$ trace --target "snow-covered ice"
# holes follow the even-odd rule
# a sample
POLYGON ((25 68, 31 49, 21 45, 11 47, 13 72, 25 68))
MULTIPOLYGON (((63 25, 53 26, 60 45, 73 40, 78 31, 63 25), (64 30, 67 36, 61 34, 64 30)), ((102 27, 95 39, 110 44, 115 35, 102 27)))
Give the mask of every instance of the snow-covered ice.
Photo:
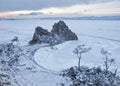
MULTIPOLYGON (((94 38, 89 38, 91 39, 86 39, 86 41, 82 40, 82 39, 78 41, 71 41, 63 43, 64 44, 55 45, 53 49, 51 47, 47 47, 41 48, 36 52, 34 57, 36 62, 40 65, 45 67, 46 68, 53 70, 58 71, 68 68, 70 68, 72 66, 77 66, 78 60, 77 56, 73 53, 74 48, 78 45, 82 44, 86 44, 86 45, 91 47, 93 49, 89 52, 85 53, 82 57, 81 61, 81 65, 85 65, 90 67, 99 66, 103 66, 103 63, 104 59, 103 61, 104 56, 100 53, 101 48, 104 48, 109 50, 112 54, 113 55, 109 57, 112 58, 116 59, 116 64, 118 65, 113 65, 113 68, 119 68, 120 62, 119 62, 120 60, 119 55, 120 57, 120 52, 119 54, 120 48, 119 49, 120 44, 118 43, 114 43, 108 40, 107 41, 103 39, 96 39, 96 40, 95 42, 94 38)), ((85 39, 87 37, 81 37, 85 39)))
POLYGON ((103 57, 100 53, 101 48, 105 48, 106 49, 112 53, 112 56, 109 58, 113 58, 116 60, 116 64, 112 67, 110 68, 114 71, 115 68, 117 68, 120 70, 119 66, 120 64, 120 57, 119 59, 120 53, 120 36, 119 31, 120 25, 120 21, 77 21, 79 20, 73 21, 67 21, 69 20, 65 21, 69 27, 74 32, 76 32, 79 38, 79 40, 77 41, 71 41, 67 42, 54 46, 54 49, 52 49, 49 47, 40 48, 36 53, 34 57, 36 62, 44 67, 49 69, 59 71, 68 68, 72 66, 76 66, 77 64, 78 59, 77 58, 73 53, 74 48, 78 45, 83 44, 84 44, 92 48, 92 50, 84 55, 83 55, 81 63, 81 65, 84 65, 92 67, 95 66, 103 66, 103 61, 104 55, 103 57))
MULTIPOLYGON (((111 70, 115 70, 117 67, 119 72, 120 70, 120 25, 120 21, 116 21, 90 20, 64 20, 71 30, 77 34, 79 39, 78 41, 68 41, 61 44, 57 45, 54 46, 53 49, 50 47, 42 47, 38 50, 35 53, 34 58, 33 58, 36 63, 36 64, 49 70, 56 71, 60 71, 64 69, 68 68, 72 66, 77 66, 78 59, 74 53, 73 52, 74 49, 77 45, 84 44, 87 46, 92 48, 91 51, 88 52, 83 55, 81 61, 81 65, 85 65, 90 67, 97 66, 102 66, 103 68, 103 60, 104 56, 100 54, 100 49, 103 48, 107 49, 108 50, 112 53, 112 57, 111 55, 110 58, 114 58, 116 60, 116 64, 111 67, 111 70)), ((25 20, 4 20, 0 21, 0 43, 2 43, 6 41, 11 40, 14 36, 18 36, 20 41, 20 45, 23 46, 27 45, 28 43, 32 38, 35 28, 35 27, 40 26, 50 31, 52 29, 52 25, 56 22, 58 22, 58 20, 47 20, 31 19, 25 20)), ((34 78, 35 79, 31 82, 36 86, 36 83, 38 86, 40 82, 40 86, 58 86, 55 84, 63 81, 65 80, 61 77, 54 75, 53 75, 50 73, 44 73, 44 71, 39 71, 33 74, 29 74, 25 73, 24 78, 29 81, 30 81, 34 78)))
MULTIPOLYGON (((116 62, 120 60, 119 56, 120 56, 120 34, 120 21, 114 21, 96 20, 65 20, 65 22, 73 32, 77 33, 79 40, 77 41, 71 41, 60 44, 55 46, 56 49, 57 47, 57 50, 53 50, 50 48, 49 47, 41 48, 37 51, 34 57, 36 61, 39 64, 48 68, 48 69, 59 70, 67 68, 71 66, 77 65, 77 58, 72 52, 75 47, 80 44, 85 44, 93 48, 92 49, 92 50, 84 56, 83 56, 82 60, 82 64, 85 65, 89 64, 90 65, 98 65, 102 64, 102 57, 99 52, 101 48, 106 48, 111 51, 112 55, 116 60, 117 58, 116 62), (91 55, 88 55, 89 54, 91 55)), ((32 38, 35 28, 35 27, 40 26, 50 31, 52 29, 52 25, 56 22, 58 22, 58 20, 47 20, 31 19, 28 19, 24 20, 6 20, 0 21, 0 35, 1 39, 0 42, 2 42, 13 38, 13 36, 18 36, 22 45, 26 45, 32 38)))

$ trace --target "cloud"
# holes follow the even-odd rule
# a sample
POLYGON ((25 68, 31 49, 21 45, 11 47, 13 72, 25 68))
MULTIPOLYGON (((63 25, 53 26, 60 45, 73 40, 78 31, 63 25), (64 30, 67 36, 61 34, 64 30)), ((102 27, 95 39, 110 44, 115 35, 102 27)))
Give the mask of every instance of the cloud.
MULTIPOLYGON (((56 6, 43 8, 34 10, 32 9, 33 10, 28 10, 12 11, 0 13, 0 16, 12 16, 19 15, 24 16, 28 15, 35 16, 35 15, 39 16, 39 14, 47 16, 58 16, 73 15, 108 15, 106 14, 110 15, 108 14, 113 15, 111 14, 116 15, 120 15, 120 1, 116 0, 111 0, 113 1, 108 2, 108 0, 103 0, 99 0, 99 2, 98 4, 98 0, 94 0, 94 5, 92 2, 93 0, 89 0, 89 2, 90 3, 84 2, 84 4, 81 4, 83 3, 82 0, 78 0, 76 1, 80 1, 82 2, 80 4, 76 3, 78 4, 73 4, 69 6, 60 6, 62 7, 56 6)), ((52 0, 47 0, 50 1, 52 0)), ((88 1, 88 0, 84 0, 87 1, 88 1)), ((67 1, 69 0, 65 0, 67 1)))
POLYGON ((97 3, 101 3, 113 1, 120 1, 118 0, 0 0, 0 12, 12 11, 25 10, 35 10, 51 7, 62 7, 69 6, 77 4, 86 4, 97 3))
POLYGON ((40 10, 42 12, 48 14, 48 13, 57 14, 83 14, 88 15, 93 14, 91 15, 98 14, 120 14, 120 4, 119 6, 120 2, 118 1, 114 2, 103 3, 89 4, 79 4, 66 7, 55 7, 47 8, 40 10))
POLYGON ((32 15, 32 16, 44 14, 41 12, 32 12, 28 14, 25 15, 32 15))

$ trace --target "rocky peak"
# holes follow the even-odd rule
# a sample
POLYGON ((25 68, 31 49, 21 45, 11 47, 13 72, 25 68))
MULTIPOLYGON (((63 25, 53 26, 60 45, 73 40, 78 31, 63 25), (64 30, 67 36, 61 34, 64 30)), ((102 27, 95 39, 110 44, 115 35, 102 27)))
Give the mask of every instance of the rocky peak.
POLYGON ((44 29, 41 27, 37 26, 35 29, 35 33, 33 33, 41 36, 44 35, 48 35, 49 34, 48 30, 44 29))
POLYGON ((43 36, 51 34, 47 31, 49 30, 44 29, 41 27, 37 26, 35 29, 34 36, 33 34, 33 39, 28 43, 33 44, 41 42, 40 41, 40 37, 43 36))
POLYGON ((52 31, 51 32, 58 35, 62 36, 62 37, 65 41, 74 40, 78 40, 78 38, 76 34, 71 31, 65 23, 64 21, 59 21, 59 22, 54 24, 53 27, 52 31))
POLYGON ((59 22, 54 24, 53 27, 52 31, 50 32, 55 33, 59 35, 61 34, 66 30, 68 30, 68 26, 63 22, 65 21, 59 21, 59 22))

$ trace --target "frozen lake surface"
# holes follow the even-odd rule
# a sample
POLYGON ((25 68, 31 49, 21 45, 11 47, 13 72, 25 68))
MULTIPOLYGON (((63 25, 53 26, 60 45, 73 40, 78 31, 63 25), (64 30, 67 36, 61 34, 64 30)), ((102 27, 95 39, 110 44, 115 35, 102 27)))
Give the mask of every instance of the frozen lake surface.
MULTIPOLYGON (((120 21, 116 21, 90 20, 65 20, 65 22, 73 32, 74 32, 78 35, 79 39, 78 41, 72 41, 66 42, 62 44, 56 45, 55 48, 57 50, 52 50, 52 49, 48 47, 44 48, 41 48, 36 52, 34 57, 36 62, 46 68, 53 70, 60 70, 64 69, 77 65, 77 58, 72 52, 76 46, 80 44, 84 44, 88 46, 92 47, 92 50, 84 55, 83 56, 81 65, 86 65, 91 67, 94 66, 103 66, 103 58, 104 58, 100 53, 100 49, 103 48, 107 49, 108 50, 112 53, 112 56, 109 58, 115 58, 116 60, 116 65, 113 65, 112 69, 118 68, 120 70, 120 28, 120 21)), ((37 20, 31 19, 32 20, 27 19, 29 20, 4 20, 0 21, 0 43, 4 43, 3 42, 11 39, 15 36, 18 36, 20 40, 20 44, 22 45, 26 45, 32 38, 35 28, 35 27, 40 26, 50 31, 52 29, 52 25, 56 22, 58 22, 58 20, 41 20, 35 19, 37 20)))
MULTIPOLYGON (((120 40, 120 21, 113 21, 97 20, 65 20, 65 22, 73 32, 77 33, 79 36, 79 34, 83 34, 97 36, 113 39, 118 40, 120 40)), ((6 39, 10 39, 14 37, 12 36, 19 36, 19 38, 23 41, 27 39, 28 39, 27 41, 31 39, 35 29, 35 27, 40 26, 44 28, 49 30, 49 32, 52 28, 52 25, 56 22, 58 22, 58 20, 41 20, 35 19, 37 20, 33 19, 29 19, 27 20, 4 20, 0 21, 0 37, 2 37, 0 41, 5 41, 6 39)))

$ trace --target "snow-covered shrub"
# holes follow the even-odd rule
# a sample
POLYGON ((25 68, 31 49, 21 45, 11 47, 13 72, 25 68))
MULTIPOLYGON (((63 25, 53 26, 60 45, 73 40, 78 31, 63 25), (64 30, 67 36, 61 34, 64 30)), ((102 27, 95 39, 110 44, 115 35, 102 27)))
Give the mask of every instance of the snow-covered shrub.
POLYGON ((12 43, 16 43, 17 46, 19 42, 19 40, 17 36, 16 35, 11 41, 12 43))
POLYGON ((67 82, 72 84, 69 85, 72 86, 119 86, 120 84, 120 76, 115 76, 114 73, 113 73, 110 71, 108 71, 107 75, 104 74, 105 70, 103 70, 99 67, 87 68, 89 67, 81 66, 80 71, 79 70, 77 67, 72 67, 69 69, 65 70, 60 74, 63 76, 69 77, 71 80, 67 82))
POLYGON ((0 76, 0 86, 11 86, 10 77, 9 75, 1 73, 0 76))
POLYGON ((18 60, 20 56, 20 54, 21 48, 17 45, 18 44, 18 39, 16 36, 13 40, 12 39, 10 43, 0 44, 0 62, 5 65, 11 66, 15 65, 13 66, 17 65, 19 60, 18 60), (17 42, 16 46, 14 43, 14 42, 17 42))
POLYGON ((27 71, 25 70, 28 66, 30 70, 29 70, 30 72, 32 68, 30 69, 30 67, 34 67, 32 66, 34 65, 30 63, 30 59, 26 57, 32 56, 31 55, 33 51, 29 52, 28 52, 22 49, 24 49, 24 48, 19 46, 18 43, 19 42, 17 37, 16 37, 9 42, 2 44, 0 44, 0 86, 30 86, 25 84, 27 83, 24 79, 22 73, 21 75, 21 71, 24 71, 22 70, 27 71), (21 79, 17 78, 19 77, 23 78, 21 79))

